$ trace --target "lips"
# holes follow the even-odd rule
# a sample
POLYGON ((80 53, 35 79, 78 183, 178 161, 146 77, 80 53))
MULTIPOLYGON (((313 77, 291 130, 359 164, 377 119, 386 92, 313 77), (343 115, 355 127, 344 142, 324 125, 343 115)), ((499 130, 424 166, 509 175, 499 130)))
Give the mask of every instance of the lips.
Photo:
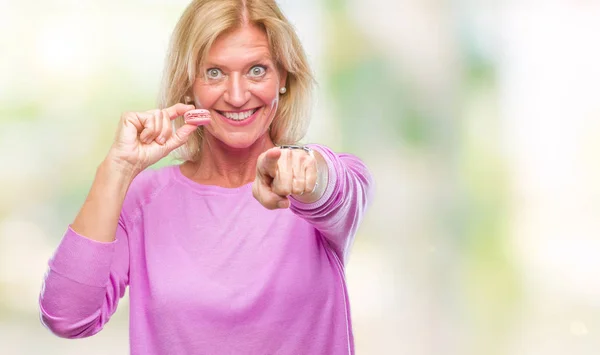
POLYGON ((259 109, 257 108, 253 108, 255 109, 251 109, 242 111, 231 112, 233 111, 219 111, 217 110, 218 113, 227 118, 234 121, 242 121, 249 118, 250 117, 259 109))
POLYGON ((256 108, 240 111, 223 111, 215 110, 218 115, 226 122, 230 125, 235 126, 245 126, 251 124, 258 116, 261 111, 262 113, 261 106, 256 108))

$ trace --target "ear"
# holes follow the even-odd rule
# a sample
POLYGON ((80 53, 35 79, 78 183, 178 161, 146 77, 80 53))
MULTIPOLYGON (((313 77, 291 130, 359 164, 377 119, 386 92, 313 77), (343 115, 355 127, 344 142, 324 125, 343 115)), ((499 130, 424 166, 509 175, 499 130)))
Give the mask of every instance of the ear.
POLYGON ((287 82, 288 72, 284 70, 286 69, 281 68, 280 70, 279 68, 279 75, 280 79, 279 88, 285 87, 287 82))

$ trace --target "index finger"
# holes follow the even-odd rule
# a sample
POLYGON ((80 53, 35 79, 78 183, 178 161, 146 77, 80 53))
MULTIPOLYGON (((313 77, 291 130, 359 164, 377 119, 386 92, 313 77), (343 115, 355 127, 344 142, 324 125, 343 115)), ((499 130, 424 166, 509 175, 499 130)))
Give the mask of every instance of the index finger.
POLYGON ((170 119, 172 120, 178 117, 183 115, 186 112, 195 109, 195 106, 191 105, 187 105, 182 103, 178 103, 170 107, 164 109, 167 113, 170 119))
POLYGON ((278 164, 279 157, 281 156, 281 150, 277 147, 269 149, 263 156, 262 160, 258 166, 259 172, 264 175, 268 175, 274 178, 277 172, 278 164))

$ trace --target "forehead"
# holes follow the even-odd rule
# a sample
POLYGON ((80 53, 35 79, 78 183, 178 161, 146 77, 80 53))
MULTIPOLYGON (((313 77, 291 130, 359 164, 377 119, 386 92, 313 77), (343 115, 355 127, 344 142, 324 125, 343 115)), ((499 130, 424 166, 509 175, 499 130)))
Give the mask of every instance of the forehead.
POLYGON ((235 66, 235 64, 243 64, 249 61, 265 59, 272 59, 272 55, 270 49, 267 37, 264 31, 255 26, 247 25, 229 32, 227 32, 218 37, 209 50, 206 60, 209 63, 235 66))

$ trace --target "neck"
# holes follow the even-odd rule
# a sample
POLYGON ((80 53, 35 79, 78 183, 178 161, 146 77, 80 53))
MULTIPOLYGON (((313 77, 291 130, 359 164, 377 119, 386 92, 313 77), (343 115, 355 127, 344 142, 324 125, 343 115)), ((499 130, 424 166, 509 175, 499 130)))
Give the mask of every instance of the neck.
POLYGON ((200 158, 197 162, 193 162, 189 161, 184 163, 181 169, 183 174, 194 181, 204 184, 220 186, 230 188, 238 187, 254 181, 256 174, 256 165, 259 155, 265 151, 275 146, 267 132, 253 144, 249 147, 245 148, 233 148, 228 146, 205 131, 205 135, 203 140, 200 158))

